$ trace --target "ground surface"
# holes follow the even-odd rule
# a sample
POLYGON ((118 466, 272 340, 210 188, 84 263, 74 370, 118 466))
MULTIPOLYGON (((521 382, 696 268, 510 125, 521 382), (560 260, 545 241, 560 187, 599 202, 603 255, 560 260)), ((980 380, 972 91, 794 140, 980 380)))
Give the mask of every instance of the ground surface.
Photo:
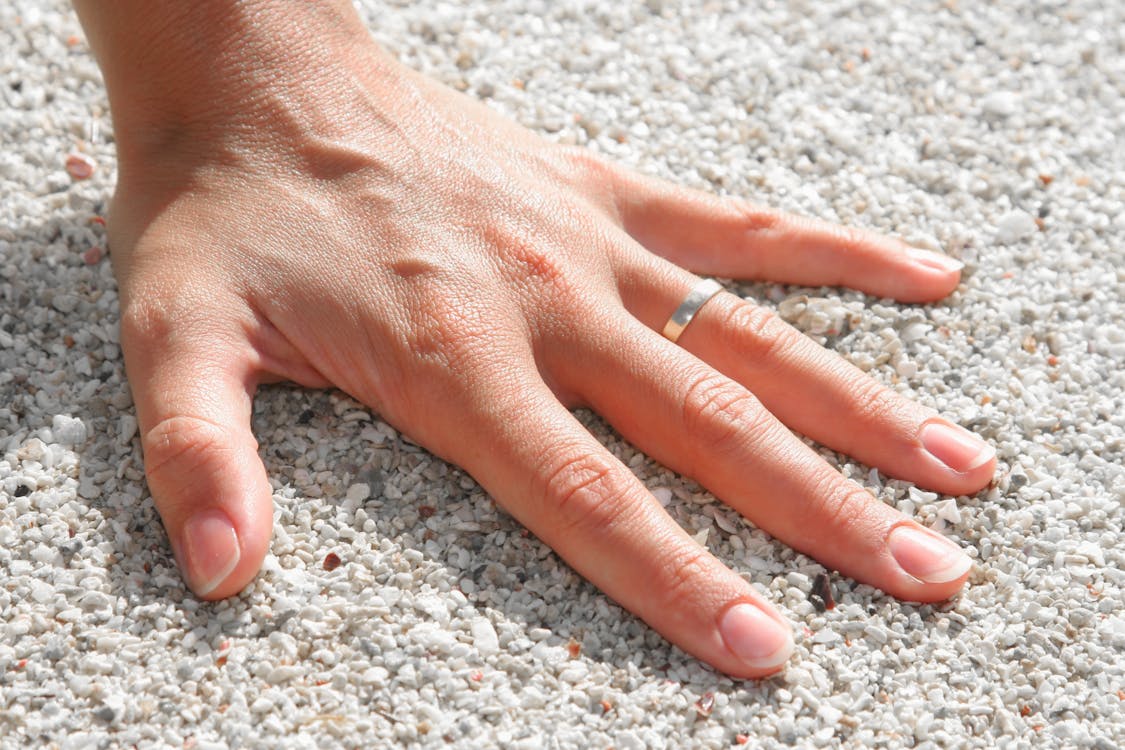
POLYGON ((400 57, 560 141, 577 142, 682 182, 901 235, 965 260, 965 283, 941 305, 902 306, 835 289, 732 287, 779 308, 791 322, 893 386, 958 418, 997 445, 1000 463, 994 486, 974 497, 940 498, 826 454, 882 498, 967 545, 978 564, 962 597, 944 606, 914 606, 833 575, 838 606, 820 614, 807 596, 821 566, 767 538, 703 493, 627 447, 590 414, 586 422, 665 500, 676 519, 763 590, 797 625, 798 650, 785 675, 759 683, 732 682, 672 647, 572 573, 456 470, 428 456, 353 402, 334 394, 275 388, 258 398, 255 425, 276 490, 277 530, 264 573, 240 598, 211 606, 185 593, 143 482, 134 416, 116 337, 117 300, 98 216, 111 192, 116 165, 104 91, 71 12, 63 2, 15 0, 0 12, 0 747, 379 747, 391 740, 424 747, 727 747, 748 735, 750 747, 1119 747, 1125 737, 1123 520, 1125 431, 1125 5, 1105 2, 598 2, 517 0, 461 3, 363 2, 372 29, 400 57), (77 151, 97 161, 93 178, 75 182, 63 165, 77 151))

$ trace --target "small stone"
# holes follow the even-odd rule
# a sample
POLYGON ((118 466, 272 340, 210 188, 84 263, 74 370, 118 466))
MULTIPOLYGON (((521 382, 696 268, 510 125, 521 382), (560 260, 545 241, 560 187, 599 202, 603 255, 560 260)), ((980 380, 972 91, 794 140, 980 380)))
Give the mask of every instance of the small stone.
POLYGON ((643 740, 639 738, 635 732, 630 730, 625 730, 614 735, 614 739, 613 746, 622 750, 645 750, 646 744, 643 740))
POLYGON ((50 303, 54 309, 61 313, 66 314, 72 313, 77 309, 79 301, 75 295, 67 293, 55 294, 50 303))
POLYGON ((302 669, 294 665, 281 665, 273 668, 265 677, 266 682, 276 685, 293 679, 302 673, 302 669))
POLYGON ((370 485, 363 483, 351 484, 346 493, 346 499, 352 502, 359 503, 366 501, 371 497, 371 490, 370 485))
POLYGON ((997 242, 1001 244, 1009 244, 1025 238, 1037 232, 1037 226, 1033 217, 1027 212, 1020 210, 1014 210, 1004 215, 997 224, 995 237, 997 242))
POLYGON ((816 609, 821 612, 828 610, 834 609, 836 605, 833 587, 829 577, 826 573, 822 572, 817 574, 812 587, 809 597, 816 609))
POLYGON ((937 517, 953 525, 961 523, 961 514, 955 499, 949 498, 938 504, 936 511, 937 517))
POLYGON ((116 711, 110 706, 106 705, 99 708, 94 711, 94 716, 98 719, 107 723, 111 723, 116 719, 117 715, 116 711))
POLYGON ((82 256, 83 260, 86 265, 95 265, 102 260, 105 254, 104 249, 98 246, 92 246, 83 252, 82 256))
POLYGON ((136 417, 131 414, 123 414, 119 420, 117 441, 119 445, 125 446, 130 444, 137 432, 138 428, 138 423, 136 417))
POLYGON ((366 684, 381 688, 386 682, 389 677, 389 673, 386 668, 378 666, 372 666, 362 673, 360 680, 366 684))
POLYGON ((903 327, 900 333, 900 337, 903 342, 911 342, 920 340, 926 337, 932 330, 932 326, 922 320, 917 320, 908 323, 903 327))
POLYGON ((64 445, 75 446, 85 443, 87 438, 87 428, 82 420, 68 415, 54 415, 52 422, 52 436, 55 441, 64 445))
POLYGON ((872 624, 866 626, 864 629, 864 634, 879 645, 883 645, 888 641, 889 637, 886 629, 878 625, 872 624))
POLYGON ((499 641, 498 636, 491 622, 487 619, 483 617, 479 617, 473 620, 471 627, 471 631, 473 639, 473 645, 482 656, 486 656, 494 654, 499 651, 499 641))
POLYGON ((980 102, 982 111, 987 118, 997 120, 1006 119, 1018 113, 1021 107, 1020 99, 1016 93, 1004 91, 995 91, 982 98, 980 102))
POLYGON ((843 638, 836 632, 829 629, 825 629, 816 632, 812 639, 813 643, 821 644, 834 643, 839 641, 843 638))
POLYGON ((832 726, 838 723, 843 716, 843 712, 827 703, 822 703, 817 712, 818 717, 827 725, 832 726))
POLYGON ((712 713, 714 705, 714 695, 710 692, 706 692, 695 702, 694 706, 697 716, 702 719, 708 718, 712 713))
POLYGON ((68 155, 65 162, 66 170, 72 179, 79 180, 89 179, 93 175, 96 170, 96 162, 90 157, 84 154, 74 152, 68 155))

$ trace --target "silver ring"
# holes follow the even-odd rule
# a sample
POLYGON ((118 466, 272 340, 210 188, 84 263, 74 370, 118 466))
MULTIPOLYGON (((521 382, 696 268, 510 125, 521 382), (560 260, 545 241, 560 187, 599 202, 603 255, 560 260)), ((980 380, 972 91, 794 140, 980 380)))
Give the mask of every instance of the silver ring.
POLYGON ((695 285, 665 325, 662 332, 664 336, 674 343, 678 341, 680 336, 699 310, 713 297, 724 289, 722 285, 713 279, 703 279, 695 285))

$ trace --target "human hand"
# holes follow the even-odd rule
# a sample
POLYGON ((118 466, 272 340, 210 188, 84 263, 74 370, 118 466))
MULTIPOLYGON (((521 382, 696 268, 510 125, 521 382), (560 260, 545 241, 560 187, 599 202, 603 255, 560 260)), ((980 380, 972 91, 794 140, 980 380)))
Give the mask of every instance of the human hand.
POLYGON ((590 580, 679 646, 733 676, 758 677, 780 669, 792 649, 789 627, 763 597, 675 525, 641 483, 576 421, 567 408, 590 405, 648 455, 700 483, 769 533, 836 570, 902 598, 925 602, 946 599, 963 585, 970 563, 956 548, 847 480, 788 431, 787 426, 897 477, 955 495, 987 485, 995 466, 991 448, 933 412, 885 388, 752 303, 724 293, 707 302, 675 345, 658 333, 701 274, 815 285, 840 284, 914 303, 941 298, 958 284, 956 263, 887 238, 784 215, 740 200, 721 199, 642 176, 583 151, 552 145, 469 99, 400 66, 376 47, 346 4, 280 20, 267 2, 224 5, 222 24, 187 17, 162 27, 140 52, 148 78, 139 82, 106 42, 101 54, 117 125, 119 180, 109 227, 121 303, 122 345, 140 419, 148 483, 188 582, 200 597, 215 599, 237 594, 256 574, 269 545, 272 495, 250 428, 250 401, 259 382, 288 380, 314 387, 335 386, 369 405, 409 437, 470 472, 495 499, 590 580))

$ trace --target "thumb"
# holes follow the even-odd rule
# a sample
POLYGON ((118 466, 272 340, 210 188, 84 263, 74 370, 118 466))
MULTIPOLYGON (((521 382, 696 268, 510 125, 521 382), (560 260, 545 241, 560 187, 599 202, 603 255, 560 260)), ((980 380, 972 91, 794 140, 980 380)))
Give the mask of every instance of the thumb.
POLYGON ((122 317, 122 348, 138 414, 148 484, 184 578, 198 597, 214 600, 237 594, 257 574, 269 545, 272 523, 272 492, 250 426, 252 398, 256 383, 247 342, 236 334, 217 332, 212 324, 196 321, 154 322, 152 317, 129 323, 122 317))

